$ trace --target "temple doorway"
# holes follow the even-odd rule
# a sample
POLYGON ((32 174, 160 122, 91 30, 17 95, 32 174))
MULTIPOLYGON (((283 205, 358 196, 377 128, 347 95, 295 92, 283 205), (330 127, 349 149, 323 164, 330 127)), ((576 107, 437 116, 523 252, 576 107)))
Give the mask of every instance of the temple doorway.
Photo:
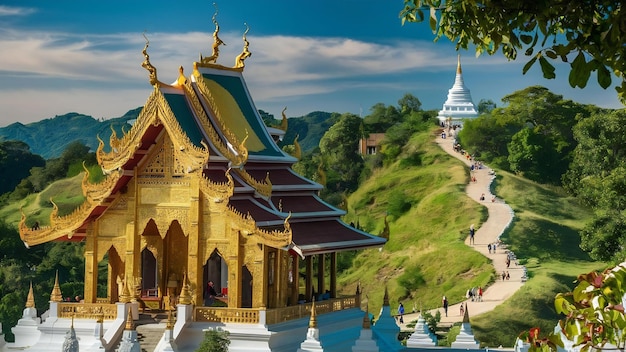
POLYGON ((205 291, 209 281, 213 281, 215 290, 220 296, 228 296, 228 268, 226 263, 217 250, 214 250, 203 267, 203 287, 205 291))
POLYGON ((252 308, 252 296, 253 278, 251 273, 245 265, 242 269, 241 294, 241 308, 252 308))
POLYGON ((158 297, 158 267, 156 258, 152 252, 148 248, 144 248, 141 253, 141 258, 142 296, 151 297, 158 297))

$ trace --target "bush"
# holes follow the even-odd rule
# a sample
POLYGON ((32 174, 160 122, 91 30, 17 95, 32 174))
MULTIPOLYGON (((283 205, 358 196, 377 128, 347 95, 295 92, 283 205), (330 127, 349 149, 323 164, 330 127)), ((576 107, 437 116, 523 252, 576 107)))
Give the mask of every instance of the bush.
POLYGON ((228 352, 228 347, 230 344, 229 336, 229 332, 221 329, 210 329, 205 332, 205 336, 203 341, 199 348, 195 352, 228 352))

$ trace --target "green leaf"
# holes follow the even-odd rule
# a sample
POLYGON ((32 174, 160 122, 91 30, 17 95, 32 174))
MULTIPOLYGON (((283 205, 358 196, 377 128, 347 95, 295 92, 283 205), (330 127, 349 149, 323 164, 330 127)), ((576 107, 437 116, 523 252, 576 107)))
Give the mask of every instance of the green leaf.
POLYGON ((555 69, 553 65, 550 63, 548 61, 545 57, 541 56, 539 59, 539 63, 540 63, 544 78, 549 79, 553 79, 556 77, 555 73, 555 69))
POLYGON ((611 84, 612 80, 610 72, 606 67, 606 66, 601 64, 598 68, 597 77, 598 82, 601 87, 605 89, 611 84))
MULTIPOLYGON (((429 21, 430 27, 434 34, 435 30, 436 32, 437 25, 437 21, 436 10, 434 7, 430 7, 430 17, 429 21)), ((422 15, 422 21, 423 19, 423 13, 422 15)))
POLYGON ((532 42, 533 38, 533 37, 529 35, 521 34, 520 36, 520 40, 525 44, 530 44, 532 42))
POLYGON ((535 56, 524 65, 523 70, 523 74, 527 74, 526 73, 533 65, 536 62, 537 58, 536 56, 535 56))
POLYGON ((556 53, 554 51, 550 50, 546 50, 545 53, 545 55, 549 57, 551 59, 556 59, 557 57, 556 53))

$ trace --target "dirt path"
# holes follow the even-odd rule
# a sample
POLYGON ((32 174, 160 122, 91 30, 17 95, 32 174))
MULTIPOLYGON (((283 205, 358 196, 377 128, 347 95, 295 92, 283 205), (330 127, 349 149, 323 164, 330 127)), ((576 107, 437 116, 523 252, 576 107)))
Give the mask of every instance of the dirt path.
MULTIPOLYGON (((488 219, 476 230, 473 248, 492 260, 496 274, 500 274, 504 271, 508 271, 511 279, 505 280, 500 279, 484 290, 482 302, 474 302, 468 299, 462 302, 468 306, 470 317, 490 311, 495 307, 507 299, 523 285, 522 277, 524 272, 523 266, 517 266, 513 260, 509 268, 505 267, 507 255, 505 246, 498 246, 496 252, 489 253, 487 245, 498 241, 499 237, 512 221, 513 213, 512 209, 499 198, 495 202, 491 201, 493 196, 490 191, 490 184, 495 176, 489 174, 492 170, 483 165, 483 168, 471 172, 476 177, 476 182, 470 182, 466 188, 466 192, 469 197, 485 206, 488 210, 488 219), (483 192, 485 196, 485 201, 478 200, 483 192)), ((453 136, 443 139, 439 136, 436 140, 437 144, 446 152, 464 162, 469 167, 471 162, 463 155, 453 149, 453 136)), ((460 312, 460 302, 449 306, 447 318, 442 308, 438 308, 441 314, 441 323, 448 324, 463 321, 460 312)), ((418 313, 405 314, 404 324, 399 324, 402 330, 406 329, 406 324, 418 318, 418 313)), ((465 241, 466 245, 470 246, 469 237, 465 241)))

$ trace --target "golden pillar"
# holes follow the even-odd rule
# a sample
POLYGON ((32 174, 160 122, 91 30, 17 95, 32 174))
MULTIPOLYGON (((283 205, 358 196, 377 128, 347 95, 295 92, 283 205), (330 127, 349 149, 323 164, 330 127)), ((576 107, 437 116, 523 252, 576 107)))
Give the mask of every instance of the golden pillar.
POLYGON ((97 296, 98 269, 97 240, 94 233, 95 233, 90 226, 87 231, 84 256, 85 258, 85 272, 84 295, 85 302, 94 303, 97 296))
POLYGON ((202 269, 200 250, 200 231, 201 211, 202 207, 199 186, 199 179, 193 178, 190 182, 191 194, 193 195, 190 201, 189 218, 189 229, 183 229, 183 231, 188 231, 187 235, 188 245, 187 272, 190 287, 195 293, 191 301, 198 305, 202 305, 204 288, 203 286, 202 269))

